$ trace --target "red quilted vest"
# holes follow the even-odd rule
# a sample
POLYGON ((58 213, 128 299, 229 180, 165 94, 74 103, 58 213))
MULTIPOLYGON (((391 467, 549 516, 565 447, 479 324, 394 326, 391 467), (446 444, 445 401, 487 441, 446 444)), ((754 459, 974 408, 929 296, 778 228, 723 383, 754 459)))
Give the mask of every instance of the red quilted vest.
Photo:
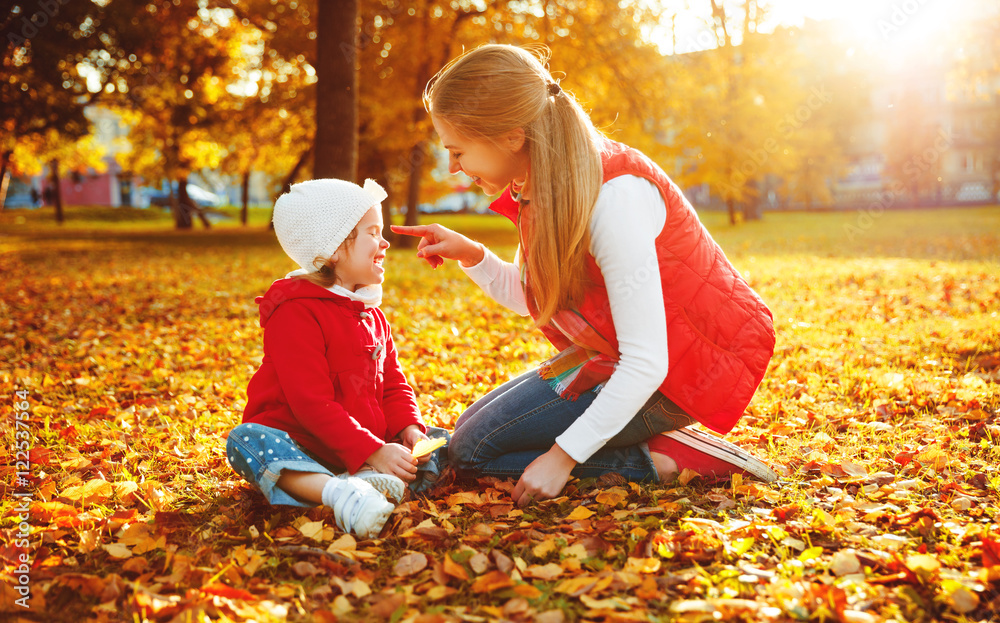
MULTIPOLYGON (((604 183, 623 175, 635 175, 649 180, 658 187, 667 207, 666 223, 656 240, 659 273, 661 277, 667 323, 669 354, 669 371, 659 390, 705 426, 722 433, 728 432, 742 416, 765 373, 774 348, 775 338, 770 310, 734 267, 701 223, 691 205, 660 167, 639 151, 605 138, 602 153, 604 183)), ((618 346, 608 300, 607 286, 593 256, 587 254, 586 267, 592 283, 576 311, 617 350, 618 346)), ((517 223, 519 205, 507 191, 489 207, 517 223)), ((564 349, 568 341, 558 330, 545 325, 541 330, 557 348, 564 349)), ((629 284, 611 284, 627 288, 629 284)))

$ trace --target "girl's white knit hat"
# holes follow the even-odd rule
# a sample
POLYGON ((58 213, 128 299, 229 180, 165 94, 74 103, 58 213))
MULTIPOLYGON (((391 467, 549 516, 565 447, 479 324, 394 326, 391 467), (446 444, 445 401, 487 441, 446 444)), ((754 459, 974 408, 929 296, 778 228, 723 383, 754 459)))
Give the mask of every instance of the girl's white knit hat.
POLYGON ((277 199, 274 207, 272 220, 279 243, 286 254, 307 272, 315 272, 319 269, 313 264, 317 257, 328 258, 334 254, 369 209, 380 204, 387 196, 385 190, 373 180, 367 179, 362 187, 348 181, 336 179, 316 179, 292 185, 290 191, 277 199))

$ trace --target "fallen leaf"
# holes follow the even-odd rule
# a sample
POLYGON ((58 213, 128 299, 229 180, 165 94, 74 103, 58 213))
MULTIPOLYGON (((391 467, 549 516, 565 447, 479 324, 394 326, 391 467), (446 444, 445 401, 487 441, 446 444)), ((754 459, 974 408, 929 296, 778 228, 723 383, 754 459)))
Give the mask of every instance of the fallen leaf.
POLYGON ((830 565, 830 570, 838 577, 850 574, 854 574, 861 571, 861 564, 856 554, 850 550, 840 550, 833 554, 830 565))
POLYGON ((121 543, 113 543, 100 546, 108 553, 108 554, 115 558, 124 559, 131 557, 132 553, 130 549, 121 543))
POLYGON ((418 573, 427 567, 428 563, 427 557, 421 553, 412 553, 403 556, 397 561, 393 568, 393 575, 400 577, 406 577, 418 573))
POLYGON ((581 505, 576 507, 565 519, 567 521, 577 521, 587 519, 595 514, 594 512, 585 507, 581 505))
POLYGON ((300 578, 315 576, 319 571, 313 564, 307 561, 300 561, 291 566, 293 573, 300 578))
POLYGON ((549 581, 557 577, 563 573, 563 569, 559 564, 553 563, 549 563, 545 565, 531 565, 524 571, 523 576, 549 581))
POLYGON ((486 593, 509 587, 514 585, 514 581, 507 575, 497 570, 495 570, 481 576, 473 583, 471 588, 474 593, 486 593))
POLYGON ((628 496, 628 492, 619 487, 614 487, 602 491, 596 496, 595 501, 600 504, 604 504, 612 507, 616 507, 624 502, 628 496))

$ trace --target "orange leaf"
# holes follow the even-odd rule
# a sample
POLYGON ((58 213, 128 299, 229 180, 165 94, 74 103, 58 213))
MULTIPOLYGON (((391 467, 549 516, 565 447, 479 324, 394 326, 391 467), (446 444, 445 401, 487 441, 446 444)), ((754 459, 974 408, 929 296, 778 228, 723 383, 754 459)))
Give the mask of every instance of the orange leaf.
POLYGON ((449 555, 445 555, 443 558, 443 567, 444 573, 457 579, 463 581, 465 581, 469 579, 468 573, 464 567, 453 561, 449 555))
POLYGON ((81 504, 100 503, 105 501, 113 493, 114 489, 113 484, 101 479, 92 479, 83 485, 71 487, 62 493, 62 497, 75 501, 79 501, 81 504))
POLYGON ((528 599, 535 599, 539 597, 544 593, 532 585, 525 583, 514 586, 512 590, 517 594, 528 599))
POLYGON ((1000 541, 995 540, 987 536, 983 536, 982 541, 982 566, 988 568, 1000 565, 1000 541))
POLYGON ((474 593, 486 593, 509 587, 514 585, 514 581, 508 576, 502 572, 495 570, 479 577, 473 584, 472 589, 474 593))
POLYGON ((681 472, 678 477, 678 482, 682 485, 686 485, 692 480, 701 476, 699 473, 689 468, 684 468, 681 472))
POLYGON ((215 595, 231 599, 238 599, 248 601, 257 600, 255 595, 244 590, 235 588, 221 583, 216 583, 204 586, 200 590, 203 594, 215 595))

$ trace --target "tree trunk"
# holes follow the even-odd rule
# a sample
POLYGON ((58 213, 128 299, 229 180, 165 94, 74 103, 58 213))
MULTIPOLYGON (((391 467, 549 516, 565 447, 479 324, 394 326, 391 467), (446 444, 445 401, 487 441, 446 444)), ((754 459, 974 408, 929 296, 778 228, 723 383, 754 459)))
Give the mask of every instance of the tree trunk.
POLYGON ((247 226, 248 222, 249 185, 250 179, 250 170, 243 171, 241 190, 241 201, 242 205, 241 210, 241 222, 243 226, 247 226))
MULTIPOLYGON (((284 180, 279 195, 290 192, 291 187, 305 163, 313 152, 313 147, 309 146, 301 155, 299 159, 292 169, 288 174, 284 180)), ((273 230, 273 207, 272 209, 272 218, 269 220, 268 229, 273 230)))
MULTIPOLYGON (((425 147, 425 141, 420 141, 412 147, 409 160, 410 175, 408 185, 407 207, 405 218, 405 225, 414 226, 418 224, 418 216, 419 194, 426 152, 425 147)), ((411 247, 416 245, 416 238, 407 235, 400 241, 402 247, 411 247)))
POLYGON ((206 229, 211 229, 211 224, 205 213, 197 203, 190 199, 187 190, 187 177, 179 179, 178 186, 178 202, 182 210, 186 211, 188 223, 192 223, 191 214, 196 214, 203 225, 206 229))
POLYGON ((54 201, 56 222, 61 225, 64 221, 64 216, 61 192, 59 166, 57 160, 53 160, 49 163, 50 173, 50 180, 53 185, 53 197, 54 201))
POLYGON ((733 198, 729 198, 726 203, 727 204, 729 219, 731 225, 737 225, 736 212, 735 202, 733 198))
POLYGON ((12 152, 8 150, 0 154, 0 211, 3 211, 9 184, 9 180, 10 176, 9 171, 9 163, 12 152))
MULTIPOLYGON (((173 180, 168 180, 168 185, 171 210, 174 216, 176 229, 185 230, 192 229, 193 225, 189 208, 178 196, 173 189, 173 180)), ((184 196, 187 197, 186 188, 186 177, 177 184, 179 188, 184 187, 184 196)))
POLYGON ((358 104, 357 100, 359 81, 357 66, 359 30, 356 25, 358 14, 358 0, 319 0, 317 22, 317 63, 316 124, 314 174, 316 178, 336 178, 355 181, 358 163, 358 104))
MULTIPOLYGON (((992 204, 997 203, 1000 198, 1000 155, 995 155, 993 159, 993 164, 991 168, 991 190, 990 203, 992 204)), ((2 194, 0 194, 0 210, 2 210, 2 194)))

